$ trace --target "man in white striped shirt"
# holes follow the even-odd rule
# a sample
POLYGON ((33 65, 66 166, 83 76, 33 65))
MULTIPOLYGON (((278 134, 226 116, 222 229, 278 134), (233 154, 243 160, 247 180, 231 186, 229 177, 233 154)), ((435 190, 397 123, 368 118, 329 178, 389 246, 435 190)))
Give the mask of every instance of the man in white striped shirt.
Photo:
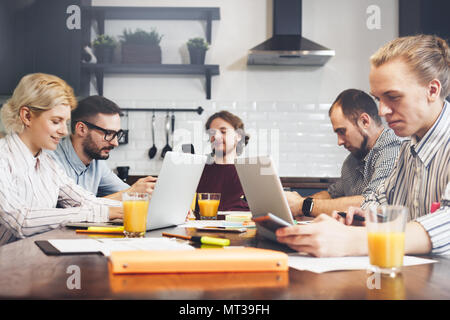
MULTIPOLYGON (((385 117, 388 124, 398 136, 412 138, 403 143, 398 160, 390 176, 380 188, 363 203, 363 208, 370 205, 391 204, 408 206, 410 214, 405 233, 405 254, 450 254, 450 104, 445 99, 450 93, 450 51, 446 41, 436 36, 420 35, 395 39, 377 51, 371 58, 370 82, 372 95, 379 101, 379 114, 385 117), (430 213, 432 202, 440 202, 440 210, 430 213)), ((340 224, 328 216, 321 214, 312 225, 282 228, 277 231, 278 240, 297 250, 320 256, 366 255, 368 251, 367 244, 367 236, 365 228, 340 224)), ((364 210, 355 208, 348 211, 345 223, 352 224, 354 214, 363 215, 364 210)), ((335 212, 334 218, 343 221, 335 212)))
POLYGON ((77 222, 81 221, 102 222, 121 217, 121 208, 109 208, 108 205, 121 205, 117 201, 97 198, 71 180, 56 163, 43 149, 54 150, 62 137, 67 135, 67 123, 70 119, 70 110, 76 106, 76 100, 70 87, 62 80, 55 76, 37 73, 28 75, 22 78, 13 95, 3 106, 1 111, 2 121, 9 135, 0 140, 0 245, 56 228, 68 222, 77 222))

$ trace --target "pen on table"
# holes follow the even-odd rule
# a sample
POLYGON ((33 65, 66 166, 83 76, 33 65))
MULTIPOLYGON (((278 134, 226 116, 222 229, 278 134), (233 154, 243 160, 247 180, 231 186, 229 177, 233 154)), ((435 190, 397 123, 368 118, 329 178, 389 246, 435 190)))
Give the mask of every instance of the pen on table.
POLYGON ((172 234, 166 233, 162 233, 162 236, 169 237, 173 237, 182 239, 204 244, 209 244, 223 246, 227 246, 230 244, 230 240, 228 239, 223 238, 219 238, 203 236, 187 236, 172 234))
POLYGON ((124 227, 122 226, 118 226, 120 227, 89 227, 86 229, 80 229, 76 230, 76 233, 107 233, 112 234, 110 233, 117 234, 123 234, 124 230, 124 227))
POLYGON ((223 232, 238 233, 242 233, 247 231, 247 228, 230 227, 218 226, 207 226, 203 227, 197 227, 196 230, 199 231, 214 231, 223 232))
MULTIPOLYGON (((364 220, 365 222, 365 218, 361 216, 357 215, 354 215, 353 218, 354 220, 363 222, 364 220)), ((345 219, 347 215, 346 212, 338 212, 336 213, 345 219)))

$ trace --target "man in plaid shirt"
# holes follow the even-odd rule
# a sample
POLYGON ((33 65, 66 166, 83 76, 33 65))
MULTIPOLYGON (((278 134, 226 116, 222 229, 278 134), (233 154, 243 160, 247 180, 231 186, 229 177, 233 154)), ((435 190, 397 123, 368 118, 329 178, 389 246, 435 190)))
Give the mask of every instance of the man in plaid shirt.
POLYGON ((359 206, 389 176, 397 158, 401 142, 392 130, 384 127, 378 113, 377 107, 373 99, 363 91, 355 89, 348 89, 339 94, 330 109, 329 114, 333 127, 334 132, 338 135, 338 146, 344 146, 350 153, 343 163, 340 178, 325 191, 319 192, 309 197, 305 198, 295 192, 285 192, 293 215, 317 216, 322 213, 332 214, 333 210, 346 211, 349 206, 359 206))

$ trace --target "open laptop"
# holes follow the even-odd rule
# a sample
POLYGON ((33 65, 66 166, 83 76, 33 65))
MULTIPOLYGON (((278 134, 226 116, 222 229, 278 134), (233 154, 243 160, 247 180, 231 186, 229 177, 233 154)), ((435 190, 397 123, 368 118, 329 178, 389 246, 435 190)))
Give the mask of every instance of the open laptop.
MULTIPOLYGON (((146 229, 150 230, 182 224, 184 223, 192 202, 206 162, 207 157, 203 155, 197 155, 185 153, 167 152, 164 159, 150 202, 148 212, 146 229)), ((79 222, 81 223, 70 223, 65 226, 71 228, 86 228, 90 226, 103 226, 120 225, 124 223, 121 219, 116 222, 98 223, 79 222)))
POLYGON ((176 225, 183 224, 185 220, 193 199, 205 165, 207 157, 203 155, 198 155, 185 153, 167 152, 152 195, 149 206, 147 220, 147 230, 151 230, 176 225))
MULTIPOLYGON (((294 225, 294 222, 282 185, 272 160, 269 156, 257 156, 259 157, 241 158, 235 160, 235 166, 246 198, 253 217, 263 216, 270 213, 287 222, 294 225)), ((258 233, 269 239, 276 241, 275 233, 256 223, 258 233)))

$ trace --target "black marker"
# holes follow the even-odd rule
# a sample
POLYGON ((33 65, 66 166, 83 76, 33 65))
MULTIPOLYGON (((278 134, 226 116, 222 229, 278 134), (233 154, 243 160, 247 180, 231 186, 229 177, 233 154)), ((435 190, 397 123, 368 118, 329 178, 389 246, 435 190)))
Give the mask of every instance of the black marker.
MULTIPOLYGON (((354 215, 353 218, 355 221, 359 221, 364 222, 365 220, 365 218, 361 216, 357 215, 354 215)), ((338 216, 339 215, 345 219, 347 215, 346 212, 337 212, 338 216)))

